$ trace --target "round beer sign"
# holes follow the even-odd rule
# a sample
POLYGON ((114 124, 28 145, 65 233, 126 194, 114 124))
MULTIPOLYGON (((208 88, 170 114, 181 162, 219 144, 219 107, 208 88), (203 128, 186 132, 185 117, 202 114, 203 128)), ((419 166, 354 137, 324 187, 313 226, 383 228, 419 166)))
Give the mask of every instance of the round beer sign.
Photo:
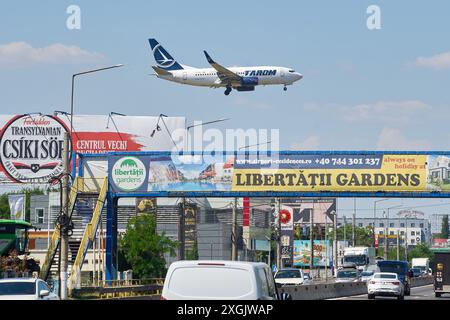
POLYGON ((69 130, 62 121, 54 116, 46 115, 20 115, 11 119, 4 127, 0 135, 0 161, 7 175, 14 181, 24 183, 48 183, 51 178, 61 175, 63 171, 62 160, 62 155, 64 139, 64 133, 69 130))

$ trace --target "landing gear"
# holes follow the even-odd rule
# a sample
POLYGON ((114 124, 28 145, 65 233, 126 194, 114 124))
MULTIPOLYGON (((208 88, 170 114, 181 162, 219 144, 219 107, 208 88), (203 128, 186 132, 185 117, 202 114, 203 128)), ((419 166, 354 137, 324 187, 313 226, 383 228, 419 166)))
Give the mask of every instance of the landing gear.
POLYGON ((226 87, 226 89, 224 93, 227 97, 230 93, 231 93, 232 89, 231 87, 226 87))
POLYGON ((287 86, 285 84, 283 90, 286 91, 287 91, 287 86))

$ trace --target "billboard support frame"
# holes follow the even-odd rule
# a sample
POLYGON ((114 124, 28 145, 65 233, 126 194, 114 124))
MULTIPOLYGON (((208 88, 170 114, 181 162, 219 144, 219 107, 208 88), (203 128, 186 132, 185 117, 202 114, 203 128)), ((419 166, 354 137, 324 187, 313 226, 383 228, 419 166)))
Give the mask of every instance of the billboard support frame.
MULTIPOLYGON (((193 198, 212 197, 277 197, 290 198, 294 197, 315 198, 349 198, 353 197, 368 198, 450 198, 450 192, 432 191, 426 192, 372 191, 316 191, 312 192, 254 191, 189 191, 185 192, 163 191, 139 192, 114 192, 108 183, 107 201, 106 210, 107 217, 106 236, 106 265, 105 273, 106 281, 116 280, 117 276, 117 206, 119 198, 152 197, 178 198, 183 197, 193 198)), ((386 154, 391 155, 432 155, 450 156, 450 151, 329 151, 259 151, 232 151, 210 152, 201 151, 181 152, 159 151, 131 152, 114 152, 91 154, 74 153, 72 168, 72 174, 74 178, 76 174, 82 178, 84 174, 83 164, 87 159, 105 157, 108 162, 111 155, 118 156, 155 156, 190 155, 188 156, 205 155, 215 156, 222 155, 269 155, 273 154, 286 155, 382 155, 386 154), (78 161, 78 173, 76 168, 78 161)))

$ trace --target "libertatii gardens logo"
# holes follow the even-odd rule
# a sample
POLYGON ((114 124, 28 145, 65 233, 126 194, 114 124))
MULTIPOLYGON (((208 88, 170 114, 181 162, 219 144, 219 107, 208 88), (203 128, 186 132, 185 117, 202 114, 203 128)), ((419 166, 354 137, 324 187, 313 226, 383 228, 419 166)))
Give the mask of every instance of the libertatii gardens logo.
POLYGON ((48 183, 51 178, 61 175, 63 171, 62 160, 62 154, 64 139, 64 133, 69 130, 62 121, 55 117, 48 115, 20 115, 11 119, 5 126, 0 136, 0 161, 6 173, 13 181, 23 183, 48 183))
POLYGON ((146 170, 145 166, 142 161, 135 157, 123 157, 116 161, 112 169, 112 179, 117 187, 125 191, 134 191, 138 189, 142 186, 145 181, 146 175, 146 170))

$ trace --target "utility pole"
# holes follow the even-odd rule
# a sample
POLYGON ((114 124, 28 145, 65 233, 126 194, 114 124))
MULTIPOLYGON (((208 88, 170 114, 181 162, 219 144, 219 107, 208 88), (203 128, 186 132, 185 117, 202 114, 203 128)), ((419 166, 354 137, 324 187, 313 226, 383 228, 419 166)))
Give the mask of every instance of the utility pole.
POLYGON ((325 215, 325 279, 327 282, 328 278, 328 269, 327 271, 328 265, 328 239, 327 235, 328 231, 328 218, 326 214, 325 215))
POLYGON ((277 238, 276 247, 276 265, 278 270, 282 268, 281 261, 281 218, 280 220, 281 203, 280 198, 276 198, 276 207, 278 219, 277 224, 277 233, 276 240, 277 238))
POLYGON ((178 237, 179 241, 179 251, 178 260, 185 260, 185 210, 186 200, 183 196, 180 206, 179 223, 179 233, 178 237))
MULTIPOLYGON (((375 247, 376 236, 375 234, 376 218, 376 207, 378 202, 386 201, 390 199, 380 199, 382 200, 378 200, 374 201, 374 206, 373 223, 373 229, 372 227, 373 235, 373 247, 375 247)), ((378 255, 378 252, 377 253, 378 255)))
POLYGON ((237 250, 238 252, 237 243, 237 199, 235 196, 234 201, 234 203, 232 209, 232 255, 231 259, 232 261, 236 261, 237 259, 237 250))
POLYGON ((343 217, 344 223, 344 249, 347 245, 346 244, 346 226, 347 222, 345 214, 343 217))
POLYGON ((385 228, 386 232, 385 237, 385 244, 384 246, 385 250, 384 255, 384 259, 387 260, 388 258, 389 234, 389 215, 390 209, 398 208, 402 206, 403 205, 398 205, 396 206, 395 206, 387 208, 386 222, 386 226, 385 228))
POLYGON ((335 210, 334 215, 334 226, 333 224, 334 232, 334 246, 333 244, 334 252, 334 261, 333 263, 335 276, 337 274, 338 262, 338 250, 337 231, 337 213, 335 210))
POLYGON ((405 239, 404 243, 405 249, 405 260, 408 261, 408 227, 407 222, 408 224, 407 218, 405 215, 405 239))
POLYGON ((60 243, 60 259, 61 263, 60 276, 60 296, 61 300, 67 300, 68 296, 68 285, 67 281, 68 277, 67 271, 68 267, 68 241, 67 224, 69 217, 68 206, 69 208, 69 182, 68 178, 69 172, 70 136, 70 132, 65 132, 64 136, 62 160, 63 162, 62 191, 62 203, 60 225, 61 236, 60 243))
POLYGON ((356 244, 355 240, 355 236, 356 218, 356 198, 354 198, 354 208, 352 220, 352 245, 354 248, 356 244))
POLYGON ((384 259, 387 260, 388 254, 388 220, 389 209, 387 209, 387 214, 386 216, 386 211, 384 211, 384 215, 386 219, 387 218, 385 221, 386 225, 385 226, 384 246, 384 259))
POLYGON ((312 210, 310 210, 310 251, 310 273, 311 277, 313 275, 314 261, 314 249, 313 245, 314 245, 313 241, 314 237, 314 199, 313 202, 313 206, 312 210))
POLYGON ((401 231, 397 230, 397 260, 401 260, 399 258, 400 252, 400 248, 399 233, 401 231))

